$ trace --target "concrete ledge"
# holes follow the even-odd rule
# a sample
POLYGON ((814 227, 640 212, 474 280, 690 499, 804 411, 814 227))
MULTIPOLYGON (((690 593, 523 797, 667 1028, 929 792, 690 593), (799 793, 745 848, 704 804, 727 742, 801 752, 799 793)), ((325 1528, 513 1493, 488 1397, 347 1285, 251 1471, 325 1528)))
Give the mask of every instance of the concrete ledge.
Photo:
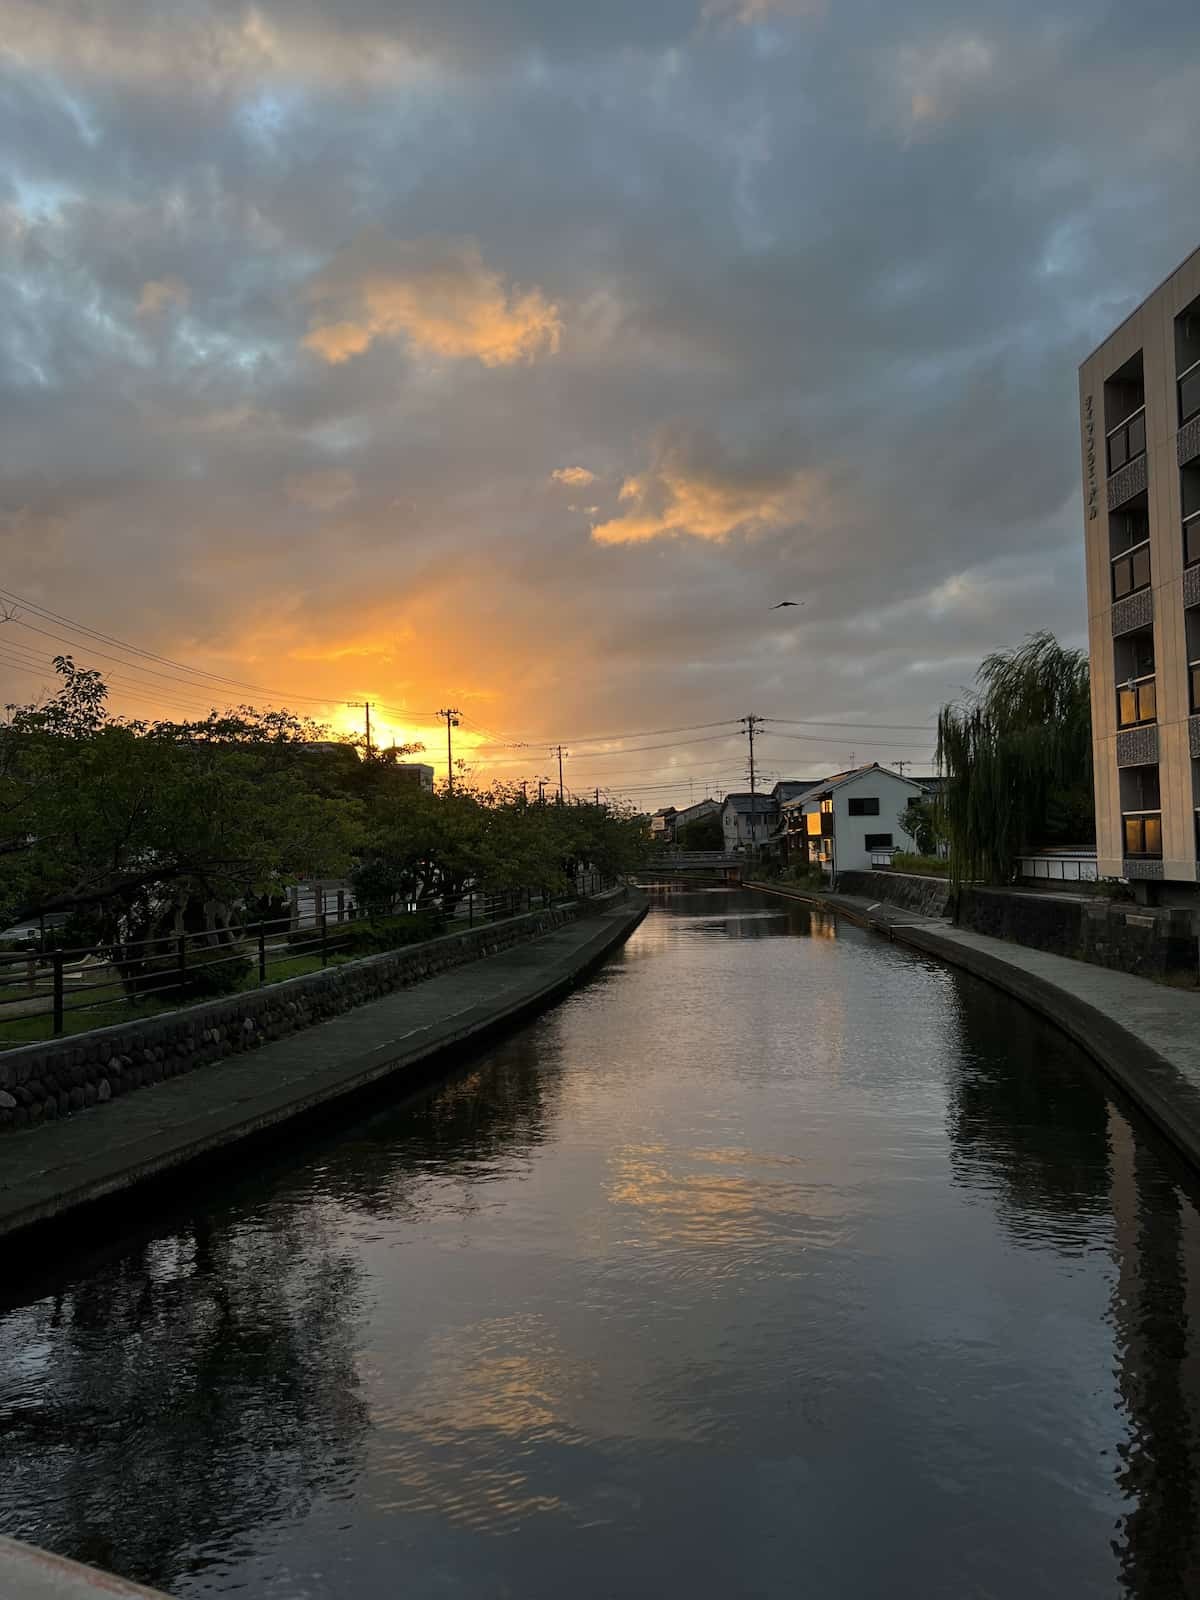
POLYGON ((111 1575, 52 1554, 34 1546, 0 1537, 0 1594, 7 1600, 96 1600, 97 1596, 141 1597, 145 1600, 168 1600, 162 1592, 124 1581, 111 1575))
POLYGON ((967 971, 1020 1001, 1073 1039, 1194 1167, 1200 1168, 1200 1074, 1171 1059, 1123 1023, 1049 976, 1056 966, 1079 969, 1081 980, 1110 982, 1116 1008, 1120 1008, 1128 985, 1136 986, 1140 1002, 1163 1014, 1178 1007, 1180 1036, 1194 1038, 1200 1019, 1200 998, 1154 985, 1146 979, 1107 973, 1083 963, 1023 947, 1009 957, 1005 941, 954 929, 946 923, 840 895, 795 891, 758 883, 746 885, 840 915, 870 930, 967 971), (1044 972, 1029 970, 1040 959, 1044 972))
POLYGON ((287 1122, 364 1091, 402 1072, 412 1074, 549 1005, 627 938, 647 912, 649 901, 640 896, 562 927, 542 939, 475 962, 256 1051, 251 1058, 236 1058, 154 1088, 128 1101, 128 1121, 121 1119, 126 1105, 101 1107, 90 1117, 7 1136, 0 1173, 0 1238, 23 1233, 274 1131, 287 1122), (480 998, 469 998, 473 983, 480 998))

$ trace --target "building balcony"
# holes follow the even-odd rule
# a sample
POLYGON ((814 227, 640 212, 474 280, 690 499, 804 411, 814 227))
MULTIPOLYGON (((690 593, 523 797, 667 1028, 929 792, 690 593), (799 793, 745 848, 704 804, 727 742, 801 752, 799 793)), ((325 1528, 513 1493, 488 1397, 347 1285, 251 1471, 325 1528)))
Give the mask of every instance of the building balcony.
POLYGON ((1146 453, 1146 433, 1145 410, 1143 405, 1112 428, 1107 436, 1108 476, 1112 476, 1132 461, 1146 453))
POLYGON ((1162 837, 1161 810, 1122 813, 1122 825, 1125 857, 1131 859, 1162 860, 1162 837))
POLYGON ((1184 518, 1183 525, 1184 551, 1184 568, 1200 564, 1200 510, 1184 518))
MULTIPOLYGON (((1148 538, 1140 544, 1123 552, 1112 559, 1112 594, 1114 602, 1121 600, 1129 595, 1149 587, 1151 582, 1150 543, 1148 538)), ((1200 526, 1197 530, 1197 543, 1200 547, 1200 526)))
POLYGON ((1156 680, 1154 675, 1147 675, 1127 682, 1119 687, 1117 697, 1117 725, 1119 729, 1138 727, 1157 722, 1156 702, 1156 680))
POLYGON ((1179 425, 1181 428, 1194 418, 1200 416, 1200 360, 1178 376, 1177 385, 1179 425))

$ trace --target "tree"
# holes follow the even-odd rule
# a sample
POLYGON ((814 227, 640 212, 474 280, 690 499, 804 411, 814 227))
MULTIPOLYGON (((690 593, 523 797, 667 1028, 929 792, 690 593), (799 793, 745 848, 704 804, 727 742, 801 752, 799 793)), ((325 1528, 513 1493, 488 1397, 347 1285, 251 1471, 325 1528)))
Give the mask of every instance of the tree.
POLYGON ((905 809, 897 819, 900 829, 913 839, 917 853, 928 856, 934 856, 943 834, 940 816, 936 804, 927 798, 919 799, 910 799, 905 809))
POLYGON ((187 723, 127 721, 107 715, 104 681, 62 656, 55 664, 61 680, 58 692, 43 706, 10 707, 10 722, 0 735, 0 914, 8 921, 59 911, 90 916, 98 942, 153 938, 186 932, 208 934, 217 942, 228 936, 242 900, 307 875, 348 871, 357 815, 353 801, 314 792, 309 751, 315 727, 284 712, 259 712, 246 707, 187 723))
POLYGON ((990 654, 977 670, 977 689, 961 704, 944 705, 938 720, 938 761, 947 779, 939 809, 950 844, 950 873, 955 882, 972 879, 1002 883, 1010 881, 1020 850, 1055 844, 1087 845, 1094 841, 1089 668, 1085 652, 1062 647, 1049 632, 1037 632, 1016 649, 990 654))
POLYGON ((721 851, 724 847, 724 834, 719 816, 711 815, 691 820, 676 831, 676 843, 680 848, 691 851, 721 851))

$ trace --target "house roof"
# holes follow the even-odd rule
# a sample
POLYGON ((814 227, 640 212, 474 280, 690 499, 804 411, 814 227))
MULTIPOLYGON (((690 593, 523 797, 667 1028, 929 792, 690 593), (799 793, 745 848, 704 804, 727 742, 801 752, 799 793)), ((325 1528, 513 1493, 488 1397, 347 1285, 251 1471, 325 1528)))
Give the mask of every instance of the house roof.
POLYGON ((816 779, 807 779, 803 780, 781 780, 775 784, 771 792, 772 796, 782 800, 788 800, 812 788, 822 780, 816 779))
POLYGON ((748 792, 726 794, 723 804, 727 806, 732 806, 735 810, 750 812, 753 808, 765 816, 775 803, 770 794, 759 793, 753 796, 748 792))
POLYGON ((915 791, 924 792, 919 780, 904 777, 873 762, 833 774, 821 780, 804 793, 784 802, 789 809, 829 793, 833 790, 869 774, 878 773, 895 779, 912 787, 915 791))

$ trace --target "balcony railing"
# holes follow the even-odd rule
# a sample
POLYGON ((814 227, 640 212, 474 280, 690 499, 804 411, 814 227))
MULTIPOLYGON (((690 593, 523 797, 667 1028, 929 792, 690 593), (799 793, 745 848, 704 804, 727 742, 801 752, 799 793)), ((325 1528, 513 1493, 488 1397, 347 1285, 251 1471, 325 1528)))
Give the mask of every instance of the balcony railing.
POLYGON ((1130 680, 1119 687, 1117 720, 1119 729, 1156 722, 1156 696, 1155 675, 1130 680))
POLYGON ((1184 518, 1183 525, 1185 566, 1191 566, 1200 563, 1200 509, 1184 518))
POLYGON ((1144 454, 1146 449, 1145 410, 1143 406, 1124 420, 1107 434, 1108 472, 1110 476, 1131 461, 1144 454))
POLYGON ((1161 811, 1123 813, 1124 856, 1157 859, 1162 859, 1161 811))
POLYGON ((1177 382, 1179 421, 1181 427, 1193 417, 1200 414, 1200 362, 1199 360, 1178 377, 1177 382))
POLYGON ((1119 600, 1130 594, 1149 587, 1151 579, 1150 544, 1148 539, 1135 547, 1125 551, 1112 559, 1112 592, 1114 601, 1119 600))

